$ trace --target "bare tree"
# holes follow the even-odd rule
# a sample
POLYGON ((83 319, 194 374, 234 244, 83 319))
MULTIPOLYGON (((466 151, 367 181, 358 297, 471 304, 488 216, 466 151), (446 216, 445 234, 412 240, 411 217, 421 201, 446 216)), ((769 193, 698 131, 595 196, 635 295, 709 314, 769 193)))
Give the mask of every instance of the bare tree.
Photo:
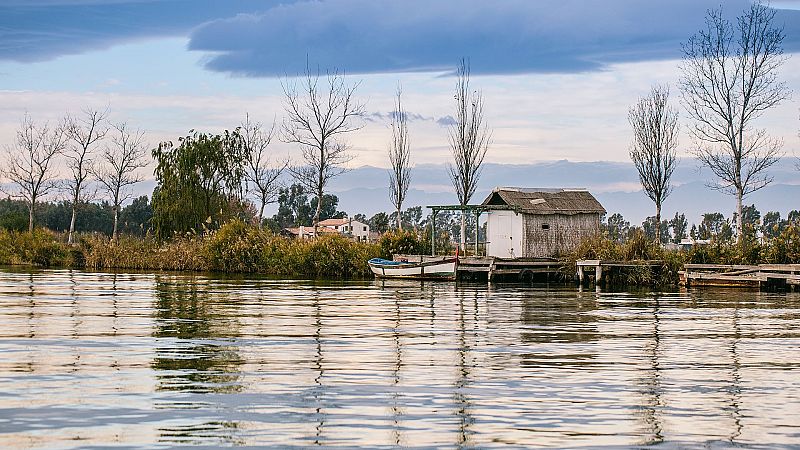
MULTIPOLYGON (((448 172, 456 192, 460 206, 466 206, 476 190, 483 162, 487 152, 490 141, 490 133, 484 120, 482 92, 478 91, 472 91, 470 87, 470 69, 466 60, 462 59, 457 70, 457 77, 455 98, 456 102, 456 113, 455 124, 450 128, 449 137, 454 163, 448 165, 448 172)), ((461 217, 460 236, 462 250, 466 250, 466 221, 465 211, 462 211, 461 217)))
POLYGON ((71 174, 71 178, 67 180, 66 186, 72 201, 72 213, 68 237, 68 243, 73 244, 77 210, 80 204, 88 199, 84 191, 85 185, 91 172, 93 151, 95 144, 107 134, 108 128, 103 124, 108 114, 108 110, 100 111, 87 108, 82 111, 82 116, 78 118, 70 116, 66 117, 66 133, 72 145, 64 152, 71 174))
POLYGON ((745 196, 768 185, 773 179, 766 170, 780 160, 783 141, 769 137, 765 129, 754 128, 754 123, 763 113, 787 98, 790 92, 785 83, 778 80, 778 70, 785 60, 782 45, 785 36, 782 28, 774 25, 775 11, 757 0, 733 24, 724 18, 720 9, 709 11, 705 28, 689 39, 683 46, 682 78, 681 83, 683 104, 694 122, 691 132, 698 144, 695 155, 719 179, 712 187, 736 196, 738 241, 742 239, 742 201, 745 196))
POLYGON ((390 198, 396 209, 397 228, 402 230, 402 205, 406 197, 410 182, 410 143, 408 131, 408 118, 406 112, 403 110, 401 101, 402 89, 398 87, 396 95, 396 106, 392 116, 392 136, 389 148, 389 158, 391 169, 389 173, 390 179, 390 198))
POLYGON ((20 129, 16 133, 15 146, 6 149, 9 156, 8 164, 2 170, 2 175, 10 181, 15 188, 3 189, 7 194, 14 197, 23 199, 27 204, 29 212, 29 232, 33 231, 35 223, 35 211, 37 202, 58 186, 57 175, 53 169, 52 164, 56 156, 62 152, 66 145, 66 137, 63 127, 57 126, 51 129, 46 122, 43 126, 37 126, 27 113, 22 120, 20 129))
POLYGON ((638 172, 639 178, 646 195, 656 204, 656 240, 660 242, 661 212, 662 204, 672 191, 671 178, 676 166, 676 150, 678 143, 678 112, 668 105, 669 87, 655 86, 648 96, 639 99, 637 103, 629 109, 628 119, 632 127, 634 136, 630 151, 630 156, 638 172))
POLYGON ((354 96, 358 83, 351 85, 346 84, 344 76, 336 71, 329 72, 321 87, 319 70, 314 73, 307 67, 298 87, 296 83, 284 82, 285 108, 288 116, 284 121, 281 131, 283 142, 299 144, 302 154, 302 164, 288 168, 295 178, 295 180, 317 196, 317 205, 313 219, 314 231, 316 235, 324 192, 330 180, 346 171, 345 164, 352 160, 348 147, 342 139, 345 134, 360 130, 363 126, 355 122, 364 115, 364 104, 357 101, 354 96))
POLYGON ((279 189, 281 188, 280 177, 288 165, 288 161, 278 162, 273 162, 269 151, 269 146, 274 135, 275 124, 267 131, 260 122, 251 122, 248 114, 241 126, 240 134, 246 156, 246 164, 245 179, 248 186, 248 191, 256 196, 260 202, 259 213, 259 227, 263 226, 264 210, 266 205, 277 200, 279 189))
POLYGON ((103 190, 107 192, 113 203, 113 229, 112 238, 117 241, 119 237, 119 229, 118 224, 121 204, 133 195, 126 188, 143 180, 142 176, 136 173, 137 170, 146 166, 147 145, 144 140, 145 136, 144 132, 140 130, 130 130, 125 122, 113 125, 114 131, 110 138, 112 146, 106 146, 99 157, 99 164, 92 167, 92 173, 100 184, 103 190))

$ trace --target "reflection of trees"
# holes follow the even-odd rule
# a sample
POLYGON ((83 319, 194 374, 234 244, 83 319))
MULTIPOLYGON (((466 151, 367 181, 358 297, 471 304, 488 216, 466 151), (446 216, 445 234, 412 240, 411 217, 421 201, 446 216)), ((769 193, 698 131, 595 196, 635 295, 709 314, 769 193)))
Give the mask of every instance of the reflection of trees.
POLYGON ((152 367, 158 371, 159 390, 170 390, 209 393, 238 392, 242 387, 238 384, 239 366, 243 363, 236 348, 227 338, 235 338, 237 327, 229 310, 220 315, 214 309, 227 307, 234 303, 225 302, 226 298, 217 293, 215 297, 210 294, 207 282, 198 279, 177 277, 167 278, 157 277, 156 282, 156 329, 153 336, 159 339, 152 367))
POLYGON ((660 322, 660 298, 657 294, 652 301, 652 333, 644 348, 645 356, 648 366, 644 371, 641 381, 641 392, 644 398, 640 413, 640 417, 644 424, 646 438, 644 445, 655 445, 664 441, 662 413, 665 406, 663 396, 664 395, 661 378, 661 366, 660 362, 661 350, 660 341, 661 337, 660 322))
POLYGON ((315 383, 312 394, 314 399, 315 408, 315 414, 317 418, 316 432, 314 441, 315 445, 319 446, 323 444, 323 430, 325 426, 325 414, 322 408, 322 404, 325 388, 323 384, 324 369, 323 364, 322 337, 322 315, 319 292, 315 290, 313 303, 314 307, 314 340, 315 344, 314 363, 314 368, 317 374, 314 379, 315 383))
MULTIPOLYGON (((471 410, 471 403, 467 391, 470 381, 471 370, 474 365, 473 357, 470 344, 467 338, 467 314, 465 310, 465 304, 466 298, 462 295, 458 295, 459 309, 458 324, 459 328, 458 343, 458 372, 454 387, 454 400, 459 425, 458 436, 456 444, 459 448, 470 446, 470 438, 471 432, 470 427, 474 421, 471 410)), ((474 290, 473 319, 473 325, 477 327, 478 301, 478 293, 474 290)))
MULTIPOLYGON (((197 394, 228 394, 240 392, 239 371, 243 361, 232 341, 238 334, 238 325, 230 308, 235 303, 222 294, 210 291, 208 281, 191 277, 156 277, 155 331, 154 336, 157 340, 155 351, 156 355, 150 366, 156 371, 159 391, 175 391, 197 394)), ((238 423, 221 420, 212 420, 183 426, 162 427, 160 431, 161 439, 173 443, 187 444, 210 441, 221 441, 230 444, 241 443, 237 437, 238 423)), ((165 405, 165 407, 197 407, 182 396, 174 405, 165 405)))
POLYGON ((731 384, 729 390, 731 396, 730 405, 731 416, 733 420, 734 424, 730 438, 730 442, 734 442, 742 433, 742 425, 741 420, 742 416, 741 409, 741 365, 738 353, 738 345, 741 338, 741 327, 739 317, 739 303, 737 298, 733 306, 734 307, 732 321, 733 334, 730 345, 730 350, 732 361, 730 369, 731 384))

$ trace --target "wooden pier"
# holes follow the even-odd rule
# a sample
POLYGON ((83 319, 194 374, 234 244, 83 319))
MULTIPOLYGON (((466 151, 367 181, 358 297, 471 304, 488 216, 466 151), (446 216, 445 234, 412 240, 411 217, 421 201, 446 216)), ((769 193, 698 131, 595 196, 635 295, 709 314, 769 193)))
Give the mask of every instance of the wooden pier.
POLYGON ((800 264, 777 265, 773 264, 751 265, 685 264, 684 269, 680 274, 680 285, 699 287, 705 286, 714 287, 738 287, 771 290, 800 290, 800 264))
POLYGON ((626 261, 604 260, 579 260, 577 263, 577 274, 579 283, 582 285, 589 281, 589 275, 593 273, 594 283, 598 286, 606 284, 611 276, 624 270, 646 267, 650 269, 661 267, 664 261, 658 260, 642 260, 626 261))
MULTIPOLYGON (((457 269, 457 276, 458 280, 485 281, 524 281, 528 282, 537 281, 564 280, 566 275, 563 270, 565 261, 553 258, 519 258, 509 259, 493 257, 460 257, 457 269)), ((393 259, 414 262, 423 262, 439 260, 445 258, 441 256, 413 255, 395 255, 393 259)))

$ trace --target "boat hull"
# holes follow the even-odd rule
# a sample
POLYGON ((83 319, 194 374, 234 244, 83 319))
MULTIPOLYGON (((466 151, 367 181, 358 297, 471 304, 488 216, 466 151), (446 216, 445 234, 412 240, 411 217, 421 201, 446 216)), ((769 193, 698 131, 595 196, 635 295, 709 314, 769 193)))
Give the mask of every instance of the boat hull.
POLYGON ((376 277, 383 278, 416 279, 436 279, 453 280, 456 276, 457 259, 448 259, 446 260, 432 261, 421 263, 391 264, 383 264, 369 263, 371 270, 376 277))

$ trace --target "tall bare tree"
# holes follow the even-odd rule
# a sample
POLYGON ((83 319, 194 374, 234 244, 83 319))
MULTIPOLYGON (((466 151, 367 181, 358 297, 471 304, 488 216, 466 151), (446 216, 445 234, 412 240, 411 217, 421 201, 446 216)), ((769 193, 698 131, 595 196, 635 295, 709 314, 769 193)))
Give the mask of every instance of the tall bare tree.
POLYGON ((119 215, 121 204, 133 195, 126 188, 143 180, 142 176, 135 171, 147 165, 147 145, 144 132, 140 130, 130 130, 125 122, 113 125, 114 130, 110 136, 111 146, 107 145, 99 156, 98 164, 92 166, 92 173, 111 199, 113 204, 113 229, 112 238, 117 241, 119 237, 119 215))
MULTIPOLYGON (((483 162, 487 152, 490 141, 490 133, 487 126, 484 122, 483 99, 481 91, 471 90, 470 83, 470 69, 466 60, 462 59, 458 65, 455 97, 456 103, 456 111, 455 124, 449 129, 449 139, 454 161, 448 168, 449 175, 455 189, 460 206, 466 206, 476 190, 483 162)), ((462 250, 466 250, 466 220, 465 211, 461 212, 460 237, 462 250)))
POLYGON ((782 46, 785 34, 782 28, 774 24, 775 10, 757 0, 733 23, 724 18, 721 9, 709 11, 706 20, 706 27, 690 38, 683 46, 682 76, 681 83, 683 104, 694 122, 691 132, 698 144, 696 154, 700 161, 709 168, 718 180, 712 187, 736 196, 738 242, 742 237, 742 201, 745 196, 766 186, 773 180, 766 170, 780 160, 783 141, 769 137, 765 129, 755 127, 754 121, 765 112, 787 98, 790 92, 785 83, 778 80, 779 69, 786 59, 782 46))
POLYGON ((395 109, 392 115, 392 136, 389 148, 389 158, 391 169, 389 173, 390 179, 390 198, 396 209, 397 228, 402 230, 402 205, 406 197, 409 188, 411 176, 410 155, 410 141, 408 131, 408 114, 403 110, 401 101, 402 89, 398 87, 396 95, 396 102, 395 109))
POLYGON ((47 123, 38 127, 27 113, 22 120, 20 128, 17 132, 14 146, 7 149, 9 160, 0 172, 13 186, 3 190, 9 195, 26 201, 29 212, 29 232, 33 231, 35 223, 35 211, 37 202, 58 186, 56 173, 53 167, 54 160, 65 148, 67 140, 63 126, 50 127, 47 123))
POLYGON ((344 75, 336 71, 328 72, 326 78, 320 87, 320 71, 312 72, 308 66, 299 83, 286 81, 283 85, 287 117, 281 127, 281 137, 284 142, 298 144, 301 150, 302 163, 288 168, 298 182, 305 187, 317 197, 317 205, 313 219, 314 230, 316 235, 324 192, 330 180, 346 171, 345 165, 353 159, 348 150, 348 146, 343 140, 343 136, 360 129, 364 126, 356 122, 364 115, 365 106, 354 98, 358 83, 351 85, 346 84, 344 75))
POLYGON ((676 166, 676 150, 678 143, 678 112, 669 105, 669 87, 655 86, 649 95, 640 99, 636 104, 629 109, 628 119, 633 131, 633 140, 630 150, 630 156, 638 172, 639 178, 646 195, 656 204, 656 240, 660 241, 661 214, 662 204, 672 191, 671 178, 676 166))
POLYGON ((107 109, 103 111, 86 108, 79 117, 67 116, 66 121, 66 132, 71 144, 64 153, 71 176, 67 181, 66 186, 72 200, 72 213, 68 237, 68 243, 73 244, 77 211, 79 205, 88 199, 84 191, 85 185, 90 175, 95 144, 107 134, 108 128, 104 123, 108 113, 107 109))
POLYGON ((247 114, 245 120, 241 125, 240 134, 246 156, 246 165, 245 178, 249 192, 257 197, 260 203, 259 212, 259 227, 263 226, 264 210, 267 204, 276 202, 281 186, 280 179, 281 175, 288 165, 288 161, 273 161, 269 148, 273 138, 275 127, 274 122, 270 129, 266 129, 260 122, 252 122, 247 114))

